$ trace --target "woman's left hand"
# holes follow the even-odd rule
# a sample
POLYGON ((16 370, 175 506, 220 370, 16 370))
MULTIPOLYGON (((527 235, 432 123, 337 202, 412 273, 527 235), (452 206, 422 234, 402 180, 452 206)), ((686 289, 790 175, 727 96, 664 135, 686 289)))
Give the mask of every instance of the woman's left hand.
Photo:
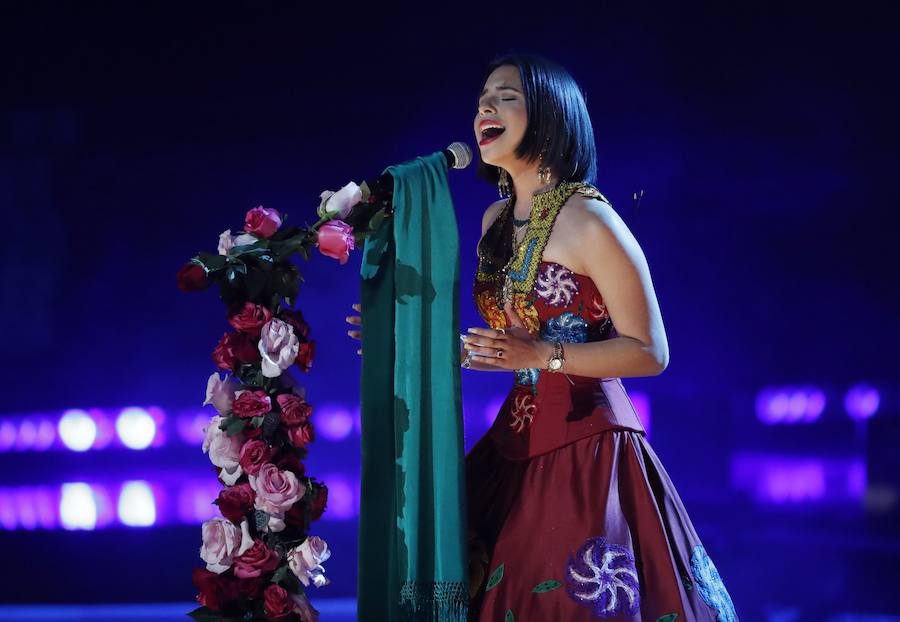
POLYGON ((509 306, 506 313, 513 325, 503 331, 487 328, 470 328, 467 335, 463 338, 465 350, 471 352, 471 361, 499 369, 511 370, 534 367, 542 367, 548 356, 544 356, 543 350, 547 343, 533 338, 509 306), (487 355, 482 357, 479 353, 487 355))

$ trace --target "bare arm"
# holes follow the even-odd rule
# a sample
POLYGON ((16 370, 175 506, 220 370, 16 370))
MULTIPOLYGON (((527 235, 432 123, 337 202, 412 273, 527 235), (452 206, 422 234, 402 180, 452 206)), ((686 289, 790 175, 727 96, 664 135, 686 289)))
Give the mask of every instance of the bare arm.
MULTIPOLYGON (((667 366, 669 359, 668 344, 659 306, 652 283, 648 265, 642 249, 626 225, 610 205, 595 199, 584 201, 584 217, 577 246, 584 257, 587 273, 598 287, 616 330, 618 336, 599 342, 565 344, 565 364, 563 370, 575 375, 604 378, 659 375, 667 366)), ((552 353, 552 343, 540 342, 538 351, 540 359, 534 362, 543 368, 552 353)))

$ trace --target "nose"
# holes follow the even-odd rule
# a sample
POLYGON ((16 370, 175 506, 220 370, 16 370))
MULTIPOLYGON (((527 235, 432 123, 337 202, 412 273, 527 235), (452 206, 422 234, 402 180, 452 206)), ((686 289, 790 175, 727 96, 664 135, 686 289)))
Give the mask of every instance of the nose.
POLYGON ((479 110, 480 114, 486 114, 490 112, 495 112, 495 107, 494 107, 491 99, 483 99, 479 104, 479 110))

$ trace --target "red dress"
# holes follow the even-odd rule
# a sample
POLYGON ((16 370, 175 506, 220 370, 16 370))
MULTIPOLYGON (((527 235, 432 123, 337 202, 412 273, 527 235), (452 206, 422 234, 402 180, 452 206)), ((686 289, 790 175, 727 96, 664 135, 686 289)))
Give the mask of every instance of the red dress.
MULTIPOLYGON (((515 371, 515 380, 491 428, 466 456, 470 568, 471 621, 538 622, 604 619, 652 622, 737 621, 733 603, 714 565, 709 558, 668 475, 647 440, 644 429, 619 378, 600 379, 533 369, 515 371)), ((536 200, 531 219, 539 241, 531 246, 532 256, 502 272, 524 280, 513 287, 513 308, 535 338, 574 344, 607 339, 617 336, 599 291, 590 277, 573 272, 563 265, 539 259, 559 207, 573 191, 597 192, 585 184, 571 184, 555 197, 548 197, 552 209, 545 212, 536 200), (541 234, 541 212, 547 225, 541 234)), ((497 328, 511 325, 500 303, 495 257, 490 256, 490 244, 497 244, 498 235, 486 235, 474 291, 477 308, 490 327, 497 328)), ((502 232, 512 211, 508 204, 492 227, 502 232)), ((527 234, 520 251, 529 247, 527 234)))

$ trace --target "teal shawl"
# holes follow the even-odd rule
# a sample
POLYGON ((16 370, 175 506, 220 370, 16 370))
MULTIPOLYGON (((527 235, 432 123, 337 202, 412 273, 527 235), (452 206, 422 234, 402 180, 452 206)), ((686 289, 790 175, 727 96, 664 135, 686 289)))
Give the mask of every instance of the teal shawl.
POLYGON ((447 182, 447 163, 441 152, 385 169, 393 175, 393 216, 384 219, 365 242, 361 268, 361 294, 363 338, 361 394, 362 452, 359 539, 358 616, 359 622, 416 621, 465 621, 468 605, 465 529, 464 455, 459 354, 459 239, 454 210, 447 182))

